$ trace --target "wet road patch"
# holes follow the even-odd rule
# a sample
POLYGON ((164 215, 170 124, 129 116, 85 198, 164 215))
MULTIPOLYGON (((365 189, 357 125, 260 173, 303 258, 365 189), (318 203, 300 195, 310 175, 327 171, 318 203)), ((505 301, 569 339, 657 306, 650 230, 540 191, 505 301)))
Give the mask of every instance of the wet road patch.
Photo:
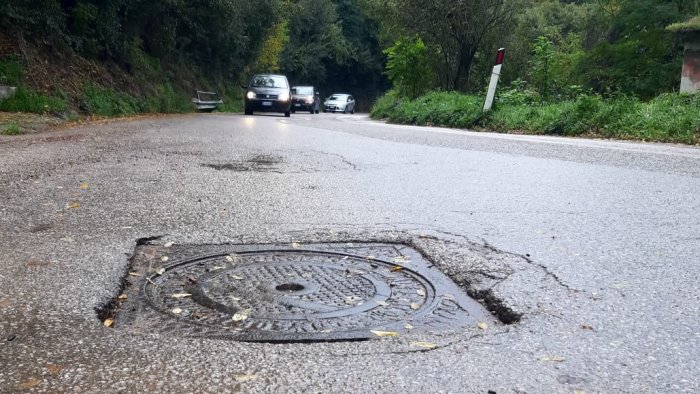
POLYGON ((360 340, 407 332, 430 332, 477 326, 495 320, 480 304, 468 296, 416 250, 403 244, 370 243, 366 244, 329 243, 301 245, 137 245, 126 277, 123 292, 101 311, 103 320, 108 317, 114 321, 114 329, 137 333, 166 333, 178 336, 212 337, 243 341, 286 342, 360 340))

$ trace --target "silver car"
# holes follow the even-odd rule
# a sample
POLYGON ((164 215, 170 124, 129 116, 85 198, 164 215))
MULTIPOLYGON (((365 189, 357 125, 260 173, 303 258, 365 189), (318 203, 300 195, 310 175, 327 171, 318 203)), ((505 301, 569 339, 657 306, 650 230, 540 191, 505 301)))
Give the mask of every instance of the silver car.
POLYGON ((324 105, 324 112, 338 112, 349 113, 354 114, 355 110, 355 101, 353 96, 349 94, 333 94, 325 100, 324 105))

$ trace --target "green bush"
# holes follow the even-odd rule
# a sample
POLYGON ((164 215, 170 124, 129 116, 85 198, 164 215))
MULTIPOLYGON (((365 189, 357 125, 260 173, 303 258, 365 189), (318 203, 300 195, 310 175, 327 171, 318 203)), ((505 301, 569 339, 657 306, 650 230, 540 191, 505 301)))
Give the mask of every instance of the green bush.
POLYGON ((21 78, 21 67, 19 62, 15 58, 11 57, 4 57, 0 59, 0 84, 5 85, 16 86, 20 84, 21 78))
POLYGON ((189 112, 193 109, 190 97, 187 97, 183 94, 176 91, 172 84, 168 83, 163 83, 156 87, 155 93, 146 98, 145 107, 145 112, 176 113, 189 112))
POLYGON ((67 107, 65 100, 57 97, 41 95, 22 86, 19 86, 14 95, 4 100, 0 101, 0 111, 15 112, 46 113, 46 112, 57 113, 66 111, 67 107))
POLYGON ((20 126, 16 122, 12 121, 10 121, 2 127, 2 130, 1 134, 6 135, 17 135, 22 134, 22 130, 20 126))
POLYGON ((84 91, 84 99, 81 108, 88 113, 103 116, 126 116, 135 114, 141 112, 142 106, 137 99, 127 94, 121 93, 110 88, 106 88, 94 85, 88 85, 84 91))

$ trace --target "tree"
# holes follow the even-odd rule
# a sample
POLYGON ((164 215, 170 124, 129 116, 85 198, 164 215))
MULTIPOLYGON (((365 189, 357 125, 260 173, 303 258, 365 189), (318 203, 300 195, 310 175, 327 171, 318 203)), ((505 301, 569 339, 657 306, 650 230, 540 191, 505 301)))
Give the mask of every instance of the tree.
POLYGON ((421 39, 417 37, 412 39, 404 37, 396 41, 394 45, 384 51, 388 59, 386 69, 386 74, 392 82, 397 93, 401 96, 406 96, 411 98, 415 98, 424 93, 430 86, 432 82, 432 76, 427 48, 421 39))

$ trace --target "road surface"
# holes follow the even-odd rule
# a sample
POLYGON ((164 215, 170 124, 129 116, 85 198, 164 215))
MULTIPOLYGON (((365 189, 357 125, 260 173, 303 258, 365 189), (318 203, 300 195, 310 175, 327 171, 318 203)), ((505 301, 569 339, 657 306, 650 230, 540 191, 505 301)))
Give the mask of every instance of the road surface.
POLYGON ((385 125, 358 115, 237 115, 215 114, 106 121, 42 134, 0 138, 0 392, 414 392, 499 393, 700 392, 700 149, 688 146, 493 134, 434 128, 385 125), (411 244, 471 294, 489 294, 485 303, 504 321, 450 332, 430 332, 358 342, 269 344, 183 337, 106 328, 95 311, 117 295, 138 239, 160 245, 247 243, 304 245, 315 242, 383 241, 411 244), (413 346, 418 341, 436 344, 434 349, 413 346))

